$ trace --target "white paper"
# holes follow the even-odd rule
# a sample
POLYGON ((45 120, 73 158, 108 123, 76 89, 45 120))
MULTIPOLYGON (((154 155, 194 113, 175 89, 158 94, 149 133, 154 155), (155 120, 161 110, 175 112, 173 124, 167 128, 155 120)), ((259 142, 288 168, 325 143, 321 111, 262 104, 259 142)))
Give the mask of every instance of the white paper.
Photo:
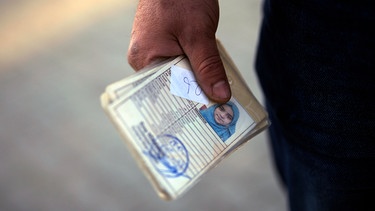
POLYGON ((171 79, 170 92, 175 95, 187 99, 200 103, 207 105, 209 102, 209 100, 200 87, 197 82, 192 71, 173 65, 171 68, 171 79))

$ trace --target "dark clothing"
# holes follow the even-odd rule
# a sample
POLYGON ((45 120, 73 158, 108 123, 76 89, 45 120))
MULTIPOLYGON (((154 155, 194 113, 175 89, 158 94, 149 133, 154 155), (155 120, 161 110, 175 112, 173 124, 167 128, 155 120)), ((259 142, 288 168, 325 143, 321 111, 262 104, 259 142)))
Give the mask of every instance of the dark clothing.
POLYGON ((375 210, 375 154, 375 32, 375 4, 370 1, 298 0, 266 0, 264 7, 264 15, 256 63, 257 72, 264 92, 272 123, 270 131, 276 166, 288 191, 291 210, 301 211, 306 210, 375 210))

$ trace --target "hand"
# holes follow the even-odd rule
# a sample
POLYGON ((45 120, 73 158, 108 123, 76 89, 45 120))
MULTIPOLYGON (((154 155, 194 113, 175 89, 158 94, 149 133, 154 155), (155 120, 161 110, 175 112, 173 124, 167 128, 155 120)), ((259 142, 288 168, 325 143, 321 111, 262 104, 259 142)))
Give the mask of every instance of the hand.
POLYGON ((219 103, 223 103, 229 100, 231 96, 230 88, 221 59, 217 50, 215 34, 217 29, 219 18, 219 6, 217 0, 140 0, 137 9, 133 26, 128 55, 129 64, 136 70, 140 70, 144 67, 167 58, 185 54, 189 59, 193 69, 197 82, 208 97, 213 100, 219 103))

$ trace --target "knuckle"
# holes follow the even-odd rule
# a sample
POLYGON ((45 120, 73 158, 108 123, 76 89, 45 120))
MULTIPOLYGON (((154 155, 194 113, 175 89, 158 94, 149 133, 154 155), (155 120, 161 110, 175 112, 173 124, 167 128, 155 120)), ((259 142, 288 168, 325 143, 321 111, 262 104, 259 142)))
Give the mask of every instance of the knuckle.
POLYGON ((128 50, 127 54, 127 58, 128 62, 131 66, 135 65, 138 55, 138 51, 137 44, 135 43, 131 43, 128 50))
POLYGON ((138 43, 139 42, 132 41, 129 47, 127 54, 127 59, 130 66, 136 70, 137 70, 141 69, 144 65, 143 63, 144 59, 142 57, 141 59, 142 55, 140 52, 140 47, 138 43))
POLYGON ((213 72, 219 72, 215 70, 219 70, 222 64, 221 60, 219 56, 209 56, 211 57, 207 57, 200 62, 198 64, 198 74, 203 75, 211 75, 215 73, 213 72))
POLYGON ((216 79, 214 80, 220 79, 225 77, 225 73, 222 72, 223 65, 221 60, 220 56, 216 55, 215 56, 211 56, 204 59, 199 63, 198 62, 198 67, 197 72, 202 78, 207 79, 216 79))

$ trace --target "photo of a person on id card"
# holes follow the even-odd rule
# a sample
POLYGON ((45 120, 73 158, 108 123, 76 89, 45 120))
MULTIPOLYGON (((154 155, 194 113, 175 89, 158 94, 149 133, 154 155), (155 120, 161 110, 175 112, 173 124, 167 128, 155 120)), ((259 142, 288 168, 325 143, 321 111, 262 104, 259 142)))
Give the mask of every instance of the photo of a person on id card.
POLYGON ((229 137, 235 133, 236 129, 236 124, 239 118, 240 113, 238 107, 232 102, 230 101, 224 104, 215 104, 207 108, 208 107, 202 107, 200 111, 201 114, 211 127, 221 139, 221 140, 225 142, 229 137))

